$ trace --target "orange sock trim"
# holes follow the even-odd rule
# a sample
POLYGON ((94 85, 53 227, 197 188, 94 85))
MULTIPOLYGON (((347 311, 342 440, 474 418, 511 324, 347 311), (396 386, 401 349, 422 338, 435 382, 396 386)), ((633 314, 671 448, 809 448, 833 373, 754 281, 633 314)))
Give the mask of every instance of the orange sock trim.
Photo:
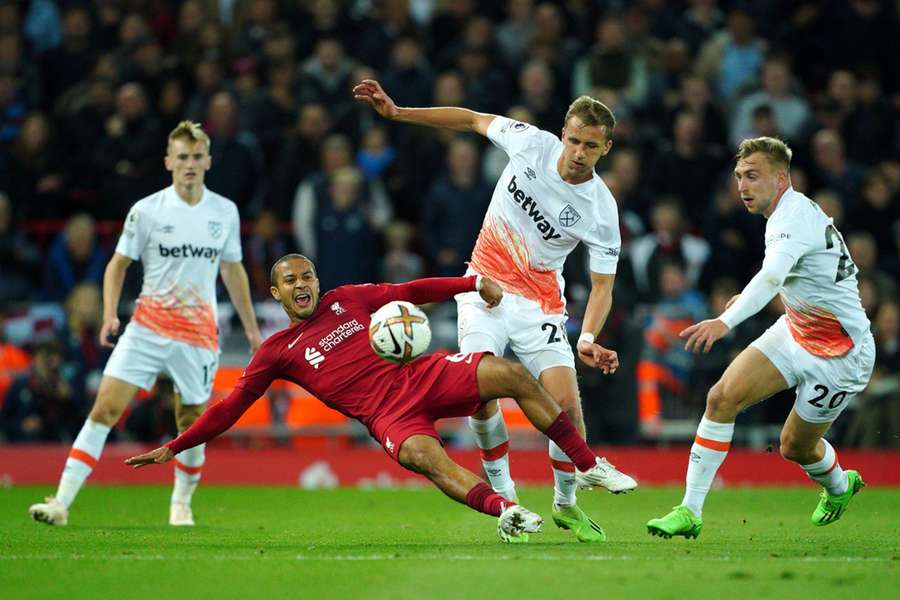
POLYGON ((551 464, 554 469, 571 473, 575 473, 575 465, 570 462, 559 461, 551 458, 551 464))
POLYGON ((84 463, 93 469, 97 464, 98 460, 86 452, 82 450, 76 448, 72 448, 68 454, 68 458, 78 460, 84 463))
POLYGON ((699 445, 715 451, 727 452, 730 448, 730 442, 723 442, 709 439, 696 435, 694 442, 699 445))
POLYGON ((499 459, 508 454, 509 442, 507 441, 493 448, 487 449, 481 449, 481 458, 485 461, 493 461, 499 459))
POLYGON ((175 467, 184 472, 191 475, 195 474, 199 474, 202 470, 202 466, 192 467, 186 465, 177 459, 175 459, 175 467))

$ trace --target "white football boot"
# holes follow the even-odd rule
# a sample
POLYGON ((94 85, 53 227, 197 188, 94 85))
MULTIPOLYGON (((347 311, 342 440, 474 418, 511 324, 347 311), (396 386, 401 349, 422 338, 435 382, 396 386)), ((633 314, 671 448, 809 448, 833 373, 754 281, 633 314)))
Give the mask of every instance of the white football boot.
POLYGON ((67 525, 68 513, 68 509, 58 500, 54 496, 45 497, 45 502, 33 504, 29 508, 29 513, 33 520, 50 525, 63 526, 67 525))
POLYGON ((603 487, 613 493, 624 493, 634 490, 637 486, 637 482, 631 477, 619 471, 603 457, 598 457, 594 466, 587 471, 581 471, 576 469, 576 482, 581 489, 589 489, 596 486, 603 487))
POLYGON ((497 531, 501 540, 507 543, 513 543, 519 541, 512 538, 518 538, 524 533, 535 533, 540 532, 543 521, 541 516, 526 509, 520 505, 513 505, 504 509, 499 518, 497 531))
POLYGON ((170 513, 169 524, 173 526, 195 526, 191 506, 184 503, 172 503, 170 506, 170 513))

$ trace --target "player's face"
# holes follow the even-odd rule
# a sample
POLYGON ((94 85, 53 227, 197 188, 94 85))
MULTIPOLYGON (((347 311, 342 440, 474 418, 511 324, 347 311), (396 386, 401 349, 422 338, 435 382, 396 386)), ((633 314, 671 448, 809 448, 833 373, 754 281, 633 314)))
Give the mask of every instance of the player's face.
POLYGON ((296 321, 308 318, 314 311, 317 306, 319 298, 319 282, 312 264, 306 260, 294 259, 281 263, 277 269, 277 285, 270 288, 272 296, 282 304, 291 321, 296 321))
POLYGON ((787 175, 784 169, 775 168, 769 161, 766 156, 760 153, 754 153, 744 158, 738 160, 734 172, 741 199, 748 211, 753 214, 761 214, 767 217, 774 211, 778 199, 787 187, 787 175))
POLYGON ((569 183, 581 183, 592 178, 595 166, 599 159, 610 151, 613 142, 608 139, 605 126, 587 126, 576 116, 570 117, 562 131, 562 139, 565 146, 558 165, 559 172, 563 180, 569 183))
POLYGON ((191 189, 197 186, 203 186, 205 172, 210 169, 211 161, 208 147, 201 141, 193 142, 181 139, 175 139, 169 143, 165 160, 166 169, 172 173, 173 183, 176 187, 191 189))

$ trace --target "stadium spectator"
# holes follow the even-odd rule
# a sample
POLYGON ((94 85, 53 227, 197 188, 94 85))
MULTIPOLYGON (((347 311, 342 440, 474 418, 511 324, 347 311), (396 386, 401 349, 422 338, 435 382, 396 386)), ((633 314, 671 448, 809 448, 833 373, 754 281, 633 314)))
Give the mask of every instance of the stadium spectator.
POLYGON ((434 273, 440 276, 458 276, 465 272, 467 259, 476 239, 491 199, 492 187, 480 177, 478 148, 473 140, 460 137, 451 142, 447 158, 447 175, 438 179, 424 200, 422 211, 422 230, 426 251, 434 273))
POLYGON ((254 132, 261 143, 267 164, 273 163, 276 159, 276 154, 284 139, 284 133, 295 123, 297 116, 297 107, 300 102, 299 87, 295 63, 291 60, 286 59, 267 64, 265 75, 267 84, 255 105, 253 122, 254 132))
POLYGON ((45 108, 51 108, 56 100, 69 88, 88 76, 97 57, 97 50, 92 40, 93 26, 91 15, 87 7, 81 4, 73 4, 64 8, 62 19, 62 40, 60 45, 49 49, 40 56, 40 70, 42 77, 42 87, 45 108))
POLYGON ((897 297, 898 287, 897 282, 888 274, 878 268, 879 257, 878 250, 874 236, 870 233, 862 231, 856 231, 846 236, 846 252, 856 267, 857 277, 870 280, 875 286, 878 299, 889 299, 897 297))
MULTIPOLYGON (((387 85, 394 89, 402 90, 398 100, 405 105, 422 105, 427 103, 431 98, 434 82, 434 74, 428 60, 423 53, 421 45, 417 39, 411 36, 406 36, 397 40, 392 47, 390 63, 384 71, 382 76, 387 85)), ((362 80, 354 78, 353 84, 362 80)))
POLYGON ((664 198, 653 207, 651 215, 652 231, 634 240, 631 245, 629 256, 636 288, 641 299, 648 302, 656 302, 660 297, 659 285, 661 265, 667 259, 675 260, 683 265, 688 286, 693 288, 699 285, 707 262, 710 256, 710 245, 706 240, 686 232, 682 210, 678 201, 672 198, 664 198))
POLYGON ((825 188, 820 190, 811 197, 822 209, 824 213, 832 219, 834 224, 838 229, 843 230, 845 210, 843 202, 839 194, 835 191, 825 188))
POLYGON ((274 167, 273 180, 266 206, 275 211, 280 219, 285 220, 290 218, 293 198, 301 181, 318 169, 322 143, 333 127, 331 117, 325 106, 317 103, 310 103, 300 107, 296 124, 286 135, 274 167))
MULTIPOLYGON (((498 517, 498 534, 505 543, 540 530, 542 518, 497 493, 483 480, 449 459, 433 426, 437 418, 473 414, 482 403, 497 397, 511 397, 517 402, 533 425, 549 437, 581 471, 574 476, 580 486, 609 486, 609 466, 591 451, 567 415, 524 367, 484 352, 449 355, 442 353, 427 355, 408 365, 390 364, 369 351, 368 329, 371 313, 390 300, 403 300, 419 304, 449 299, 455 293, 477 292, 490 310, 498 305, 504 295, 500 287, 489 278, 477 276, 416 280, 405 284, 340 287, 319 297, 319 283, 314 265, 303 255, 287 255, 273 265, 271 294, 279 301, 291 320, 291 326, 269 337, 251 361, 234 390, 182 435, 160 448, 125 461, 135 467, 168 462, 179 453, 203 443, 224 432, 265 392, 276 378, 289 379, 313 391, 323 402, 364 424, 390 457, 406 468, 428 478, 449 497, 479 512, 498 517), (312 364, 309 350, 285 359, 285 347, 291 348, 305 333, 307 348, 316 348, 315 338, 330 340, 312 364)), ((614 370, 616 361, 613 355, 604 362, 614 370)))
POLYGON ((28 104, 22 96, 20 86, 20 81, 13 71, 0 65, 0 148, 5 148, 18 134, 23 119, 29 108, 28 104))
POLYGON ((199 121, 204 118, 213 95, 228 88, 221 57, 214 53, 203 56, 194 66, 192 70, 193 78, 191 88, 193 92, 189 98, 185 110, 184 117, 199 121))
POLYGON ((9 153, 4 186, 15 202, 21 216, 27 218, 37 218, 49 215, 55 217, 66 216, 70 210, 65 201, 65 191, 67 176, 66 164, 48 118, 43 112, 31 112, 24 119, 18 134, 9 153))
POLYGON ((4 306, 13 301, 26 301, 34 295, 34 289, 38 286, 41 256, 37 247, 25 234, 20 227, 8 195, 0 190, 0 264, 4 265, 0 273, 0 306, 4 306))
POLYGON ((867 232, 874 237, 879 254, 888 254, 894 249, 892 226, 900 217, 900 195, 891 192, 890 183, 885 169, 876 167, 868 172, 863 183, 862 198, 849 212, 848 218, 851 230, 859 230, 867 232))
POLYGON ((95 155, 96 167, 104 176, 101 180, 102 207, 98 212, 105 218, 122 218, 127 210, 127 198, 141 197, 150 193, 161 181, 162 169, 158 155, 158 149, 164 138, 164 133, 158 120, 150 109, 144 89, 138 83, 126 83, 119 88, 116 94, 116 111, 106 120, 104 134, 97 142, 95 155))
POLYGON ((737 103, 731 125, 731 141, 733 145, 739 144, 742 140, 752 136, 752 119, 755 110, 761 106, 769 106, 774 114, 778 134, 788 140, 797 141, 809 124, 812 114, 809 104, 803 97, 795 93, 793 76, 788 59, 782 55, 773 55, 766 60, 762 67, 760 90, 743 97, 737 103))
POLYGON ((621 18, 617 16, 607 15, 599 21, 596 28, 596 42, 586 56, 574 63, 572 95, 576 97, 582 95, 596 95, 599 90, 611 90, 613 94, 634 109, 641 109, 648 100, 649 77, 647 65, 643 58, 626 45, 625 28, 621 18))
POLYGON ((399 283, 423 277, 425 273, 425 267, 424 260, 413 249, 415 229, 412 224, 402 221, 394 221, 384 230, 385 252, 379 270, 382 281, 389 283, 399 283))
MULTIPOLYGON (((504 20, 498 24, 495 35, 500 56, 508 67, 524 63, 535 34, 534 7, 533 0, 507 0, 504 20)), ((398 100, 403 105, 417 106, 426 104, 427 100, 420 102, 405 102, 398 94, 398 100)), ((385 84, 391 89, 395 89, 393 85, 385 77, 385 84)))
MULTIPOLYGON (((94 398, 98 390, 102 371, 109 357, 110 351, 99 344, 99 335, 102 324, 102 300, 100 287, 93 283, 80 283, 73 288, 64 301, 65 321, 58 336, 63 346, 66 372, 82 402, 88 398, 94 398)), ((87 406, 78 407, 82 410, 81 419, 86 415, 87 406)))
POLYGON ((704 142, 702 130, 703 123, 694 112, 684 111, 676 117, 673 128, 671 142, 663 145, 658 154, 658 159, 649 172, 650 186, 656 196, 673 196, 679 200, 685 208, 685 215, 690 227, 696 227, 702 224, 704 218, 709 212, 716 180, 715 175, 720 173, 725 164, 725 158, 719 147, 704 142))
POLYGON ((707 39, 700 49, 695 66, 697 72, 714 84, 719 98, 729 106, 755 78, 763 61, 769 43, 756 34, 757 24, 753 16, 744 5, 735 4, 728 10, 725 27, 707 39))
POLYGON ((852 210, 860 204, 863 185, 864 171, 859 165, 848 160, 845 154, 844 143, 838 132, 830 129, 822 129, 815 133, 812 139, 813 167, 811 171, 812 185, 814 189, 825 187, 836 190, 847 203, 848 208, 852 210))
POLYGON ((672 130, 675 119, 682 112, 686 110, 691 112, 699 117, 702 124, 702 135, 705 143, 717 145, 724 148, 727 143, 727 128, 723 112, 713 100, 709 81, 697 75, 686 75, 680 82, 676 104, 669 111, 665 121, 666 130, 672 130))
POLYGON ((346 91, 351 85, 351 73, 354 67, 353 59, 347 58, 343 44, 339 40, 332 38, 318 40, 312 57, 302 64, 301 69, 302 74, 299 84, 301 92, 300 99, 301 103, 316 102, 328 106, 336 114, 351 109, 346 97, 346 91))
POLYGON ((257 301, 267 299, 269 292, 269 273, 270 265, 278 258, 290 252, 291 241, 280 230, 280 222, 275 213, 265 208, 257 216, 253 225, 253 232, 244 240, 244 251, 246 267, 249 278, 252 297, 257 301))
POLYGON ((101 285, 104 267, 107 256, 97 241, 95 219, 86 213, 79 213, 70 218, 67 222, 64 230, 58 235, 50 248, 45 266, 44 290, 48 298, 63 300, 79 283, 86 282, 101 285))
POLYGON ((210 137, 210 155, 212 162, 212 167, 206 179, 209 189, 233 200, 242 214, 252 216, 260 210, 265 192, 264 160, 260 146, 255 135, 240 126, 235 98, 230 92, 218 92, 211 98, 204 127, 210 137))
POLYGON ((686 398, 694 357, 687 351, 678 335, 682 330, 706 316, 707 312, 703 297, 697 290, 689 287, 682 265, 672 259, 660 263, 658 288, 660 292, 660 300, 649 307, 644 326, 644 349, 637 367, 638 391, 638 413, 641 429, 645 436, 652 438, 658 436, 661 431, 663 414, 662 390, 678 398, 686 398))
POLYGON ((559 123, 563 122, 565 114, 565 102, 557 96, 553 72, 546 64, 538 60, 531 60, 523 66, 519 73, 519 95, 515 105, 525 108, 533 117, 533 124, 542 129, 552 131, 556 129, 559 123))
POLYGON ((72 383, 66 376, 63 368, 63 352, 58 342, 44 342, 36 346, 29 372, 13 381, 6 393, 0 413, 0 425, 4 439, 12 443, 35 442, 66 442, 72 440, 77 431, 82 416, 79 411, 80 399, 72 383))

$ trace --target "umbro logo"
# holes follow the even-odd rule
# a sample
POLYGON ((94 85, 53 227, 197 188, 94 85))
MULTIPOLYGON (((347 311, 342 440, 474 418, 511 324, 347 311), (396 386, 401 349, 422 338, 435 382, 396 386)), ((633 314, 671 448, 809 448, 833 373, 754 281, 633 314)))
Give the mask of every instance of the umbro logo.
POLYGON ((170 234, 174 232, 174 226, 172 225, 163 225, 161 228, 161 232, 164 234, 170 234))
POLYGON ((536 179, 536 174, 534 170, 530 167, 527 167, 524 172, 527 179, 532 180, 536 179))
POLYGON ((320 364, 325 360, 325 356, 318 350, 312 347, 306 347, 305 352, 305 358, 310 365, 315 369, 318 369, 320 364))

